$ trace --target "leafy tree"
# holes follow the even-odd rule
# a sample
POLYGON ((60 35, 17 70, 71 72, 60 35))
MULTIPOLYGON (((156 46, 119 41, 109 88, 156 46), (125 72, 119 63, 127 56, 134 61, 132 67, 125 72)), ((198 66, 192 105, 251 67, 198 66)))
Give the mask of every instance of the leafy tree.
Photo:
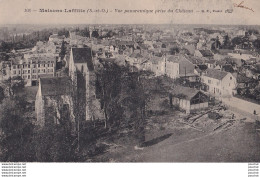
POLYGON ((147 104, 151 93, 150 87, 151 81, 146 80, 148 75, 149 77, 149 73, 139 72, 130 72, 129 68, 119 66, 113 63, 103 61, 103 68, 97 73, 99 81, 98 86, 100 94, 102 108, 103 108, 106 120, 106 127, 110 130, 118 130, 124 128, 131 129, 133 133, 132 134, 136 139, 140 147, 145 140, 146 113, 147 104))
POLYGON ((253 44, 255 48, 260 49, 260 39, 258 39, 254 41, 253 44))
POLYGON ((63 29, 58 31, 58 34, 59 36, 63 36, 63 34, 66 38, 69 37, 69 31, 64 28, 63 29))
POLYGON ((24 85, 24 80, 19 76, 11 78, 8 78, 10 79, 4 81, 3 84, 4 82, 4 87, 6 87, 8 91, 8 95, 12 97, 14 96, 23 89, 25 84, 24 85))
POLYGON ((84 29, 79 31, 79 34, 84 37, 90 37, 90 33, 89 28, 85 27, 84 29))
POLYGON ((46 108, 45 123, 44 127, 38 127, 35 132, 35 136, 33 140, 35 146, 36 156, 36 160, 40 162, 66 162, 79 161, 78 157, 76 153, 76 148, 75 137, 72 130, 72 126, 70 118, 68 114, 62 112, 67 110, 62 110, 59 120, 55 111, 53 107, 46 108), (53 120, 58 119, 59 124, 55 124, 53 120))
POLYGON ((180 50, 178 47, 174 47, 170 49, 170 54, 173 55, 177 54, 181 51, 180 50))
POLYGON ((244 41, 242 37, 236 37, 232 39, 232 44, 235 45, 239 45, 243 43, 244 41))
POLYGON ((230 48, 231 46, 231 41, 229 36, 227 34, 226 36, 225 34, 223 43, 222 48, 230 48))
POLYGON ((34 139, 34 141, 36 148, 36 160, 40 162, 69 162, 78 161, 78 157, 76 153, 76 146, 73 142, 75 138, 72 136, 70 130, 66 129, 66 126, 62 125, 57 125, 51 124, 47 126, 46 126, 41 129, 38 129, 36 135, 34 139))
POLYGON ((94 30, 91 35, 92 37, 96 38, 100 37, 99 36, 98 30, 94 30))
POLYGON ((1 86, 0 89, 0 104, 1 104, 3 99, 5 98, 4 90, 1 86))
POLYGON ((34 147, 30 144, 32 144, 33 130, 33 126, 29 119, 26 117, 27 107, 27 102, 24 101, 24 98, 16 97, 11 99, 9 98, 4 99, 1 105, 0 110, 0 124, 1 134, 0 138, 1 156, 0 155, 1 161, 10 161, 14 162, 23 161, 35 161, 34 151, 34 147))

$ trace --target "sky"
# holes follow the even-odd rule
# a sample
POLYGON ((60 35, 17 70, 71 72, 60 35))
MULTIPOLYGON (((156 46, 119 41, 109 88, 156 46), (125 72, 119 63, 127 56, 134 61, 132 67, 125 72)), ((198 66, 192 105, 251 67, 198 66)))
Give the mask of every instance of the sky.
POLYGON ((254 9, 253 11, 244 8, 234 7, 234 3, 238 4, 242 2, 241 0, 11 0, 0 0, 0 24, 228 24, 232 25, 236 24, 241 25, 260 25, 260 0, 244 0, 243 6, 254 9), (39 9, 53 9, 57 10, 72 9, 108 9, 109 13, 72 13, 58 12, 40 13, 39 9), (179 9, 193 10, 193 13, 132 13, 122 13, 126 10, 166 10, 166 12, 170 9, 172 10, 179 9), (222 13, 206 13, 196 12, 203 10, 222 10, 222 13), (227 9, 233 9, 233 13, 223 13, 227 9), (124 11, 120 13, 115 11, 116 8, 124 11), (33 12, 24 12, 26 9, 31 9, 33 12))

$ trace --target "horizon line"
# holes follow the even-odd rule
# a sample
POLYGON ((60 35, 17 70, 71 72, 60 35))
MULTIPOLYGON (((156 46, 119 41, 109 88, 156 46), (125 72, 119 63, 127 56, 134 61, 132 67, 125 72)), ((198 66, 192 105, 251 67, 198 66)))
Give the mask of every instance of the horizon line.
POLYGON ((245 26, 260 26, 260 24, 211 24, 193 23, 195 24, 191 23, 70 23, 57 23, 59 24, 51 23, 41 23, 43 24, 37 23, 9 23, 4 24, 0 24, 0 26, 7 25, 215 25, 232 26, 238 26, 236 25, 245 26))

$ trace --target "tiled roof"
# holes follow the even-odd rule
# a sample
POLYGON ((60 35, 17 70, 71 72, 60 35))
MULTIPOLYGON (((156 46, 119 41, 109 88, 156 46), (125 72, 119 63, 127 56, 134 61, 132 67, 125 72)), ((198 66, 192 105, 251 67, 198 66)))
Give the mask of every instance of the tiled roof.
POLYGON ((213 55, 213 53, 209 50, 199 50, 201 54, 205 57, 212 57, 213 55))
POLYGON ((52 96, 63 95, 67 95, 71 93, 71 83, 69 77, 55 77, 51 78, 40 78, 41 90, 43 96, 52 96))
POLYGON ((228 64, 223 66, 222 65, 223 70, 227 72, 233 73, 234 71, 233 67, 231 66, 233 65, 228 64))
POLYGON ((184 98, 189 100, 192 98, 199 92, 201 91, 198 90, 193 88, 180 86, 176 86, 178 87, 174 87, 170 92, 171 94, 176 95, 182 95, 186 97, 184 98))
POLYGON ((94 66, 92 60, 92 53, 91 48, 72 48, 72 53, 74 61, 74 63, 87 63, 88 68, 91 72, 92 71, 94 70, 94 66))
POLYGON ((216 70, 217 69, 207 69, 206 72, 205 76, 212 78, 219 79, 217 80, 222 80, 228 73, 228 72, 216 70))
POLYGON ((214 60, 207 60, 209 61, 205 61, 205 63, 213 64, 217 62, 214 60))

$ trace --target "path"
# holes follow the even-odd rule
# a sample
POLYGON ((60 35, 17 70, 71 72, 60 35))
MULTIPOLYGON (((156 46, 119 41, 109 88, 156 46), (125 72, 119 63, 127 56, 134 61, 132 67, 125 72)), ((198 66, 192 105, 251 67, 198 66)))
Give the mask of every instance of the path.
POLYGON ((228 106, 232 108, 234 108, 242 111, 248 114, 249 115, 251 116, 249 117, 256 119, 257 117, 259 121, 260 119, 260 105, 255 103, 250 102, 234 97, 230 98, 222 98, 223 103, 224 103, 228 106), (254 111, 255 110, 257 114, 257 116, 254 115, 254 114, 253 115, 254 111))

